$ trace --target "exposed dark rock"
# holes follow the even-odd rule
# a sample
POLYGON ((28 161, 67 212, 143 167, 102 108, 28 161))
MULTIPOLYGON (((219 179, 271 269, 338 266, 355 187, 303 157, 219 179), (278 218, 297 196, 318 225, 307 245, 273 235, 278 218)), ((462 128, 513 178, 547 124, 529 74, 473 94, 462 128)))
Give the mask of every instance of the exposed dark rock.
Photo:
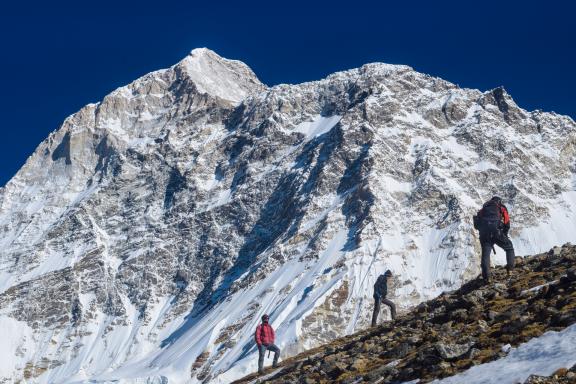
POLYGON ((450 360, 463 356, 464 354, 468 353, 473 344, 469 343, 463 344, 450 344, 441 342, 434 345, 437 351, 443 359, 450 360))

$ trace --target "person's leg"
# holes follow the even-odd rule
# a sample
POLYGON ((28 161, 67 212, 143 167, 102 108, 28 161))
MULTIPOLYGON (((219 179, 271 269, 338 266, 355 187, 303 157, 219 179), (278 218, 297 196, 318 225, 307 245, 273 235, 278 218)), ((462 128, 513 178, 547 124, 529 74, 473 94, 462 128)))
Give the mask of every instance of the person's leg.
POLYGON ((373 311, 372 322, 372 327, 375 327, 377 324, 377 318, 379 314, 380 308, 380 299, 379 297, 375 297, 375 302, 373 311))
POLYGON ((396 319, 396 308, 394 303, 388 299, 384 298, 383 300, 382 298, 382 302, 390 307, 392 321, 396 319))
POLYGON ((274 353, 273 363, 272 366, 275 367, 277 366, 278 361, 280 353, 280 349, 274 344, 271 344, 267 346, 267 349, 273 351, 274 353))
POLYGON ((490 281, 490 253, 492 250, 492 242, 486 241, 481 241, 481 264, 482 276, 485 282, 490 281))
POLYGON ((515 257, 515 253, 513 245, 511 241, 508 237, 502 234, 496 239, 496 244, 506 252, 506 259, 507 263, 506 268, 509 273, 514 267, 515 257))
POLYGON ((263 370, 263 366, 266 349, 266 346, 262 345, 260 345, 259 347, 258 345, 259 353, 258 367, 258 371, 260 374, 263 370))

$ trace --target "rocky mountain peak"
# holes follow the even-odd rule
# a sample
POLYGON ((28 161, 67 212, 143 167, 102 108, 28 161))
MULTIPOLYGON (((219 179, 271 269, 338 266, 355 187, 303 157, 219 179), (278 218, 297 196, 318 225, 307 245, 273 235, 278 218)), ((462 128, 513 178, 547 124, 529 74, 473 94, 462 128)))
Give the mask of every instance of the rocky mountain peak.
POLYGON ((210 49, 204 48, 198 48, 191 51, 189 55, 176 65, 175 69, 185 74, 188 78, 192 80, 200 93, 205 93, 228 101, 237 104, 248 95, 263 90, 266 86, 260 82, 254 73, 247 65, 240 61, 227 59, 223 58, 210 49))

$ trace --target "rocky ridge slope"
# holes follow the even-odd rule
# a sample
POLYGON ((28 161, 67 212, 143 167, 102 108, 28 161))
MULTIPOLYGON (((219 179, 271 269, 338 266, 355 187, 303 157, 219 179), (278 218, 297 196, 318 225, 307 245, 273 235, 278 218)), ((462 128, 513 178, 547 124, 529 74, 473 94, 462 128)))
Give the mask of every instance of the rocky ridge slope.
MULTIPOLYGON (((447 292, 432 300, 421 304, 395 321, 387 321, 381 326, 354 334, 293 357, 282 363, 278 369, 268 368, 263 377, 252 375, 235 382, 236 384, 256 382, 281 383, 379 383, 426 382, 455 375, 472 367, 505 357, 512 348, 551 331, 560 331, 576 323, 576 246, 567 245, 553 249, 548 253, 516 260, 520 263, 509 278, 503 267, 495 269, 493 284, 484 285, 480 278, 470 281, 454 292, 447 292)), ((525 370, 512 373, 526 379, 525 383, 576 383, 576 375, 569 373, 576 368, 576 355, 566 357, 572 364, 564 368, 561 361, 551 362, 547 370, 556 377, 545 378, 531 375, 529 360, 525 370)), ((449 382, 484 382, 479 375, 449 382)), ((494 371, 491 382, 514 383, 519 381, 500 381, 494 371)), ((520 369, 518 364, 509 368, 512 372, 520 369)))
POLYGON ((269 313, 285 355, 291 355, 366 327, 369 323, 372 285, 377 275, 389 267, 399 277, 389 293, 403 311, 478 275, 477 240, 469 219, 484 199, 496 193, 504 198, 513 216, 512 237, 519 254, 530 254, 573 239, 576 222, 576 125, 570 117, 519 108, 502 87, 485 92, 460 88, 449 82, 414 71, 411 67, 376 63, 334 74, 320 81, 294 85, 264 86, 244 63, 222 58, 207 49, 199 49, 171 68, 149 74, 73 114, 41 144, 16 176, 0 192, 0 329, 5 330, 0 375, 5 381, 32 380, 43 383, 121 380, 125 382, 228 382, 255 369, 252 332, 263 312, 269 313))

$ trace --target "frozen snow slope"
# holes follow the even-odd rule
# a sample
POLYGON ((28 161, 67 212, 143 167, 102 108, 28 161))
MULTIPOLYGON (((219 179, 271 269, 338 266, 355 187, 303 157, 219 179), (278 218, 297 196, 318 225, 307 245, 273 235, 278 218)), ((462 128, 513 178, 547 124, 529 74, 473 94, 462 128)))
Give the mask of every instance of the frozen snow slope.
POLYGON ((224 59, 208 49, 197 49, 175 66, 146 75, 71 116, 41 144, 17 175, 0 192, 0 322, 1 352, 0 377, 12 382, 24 378, 41 383, 94 382, 227 382, 256 368, 251 334, 263 312, 269 313, 285 356, 368 326, 372 284, 379 273, 390 267, 399 277, 390 294, 402 311, 479 273, 476 235, 471 228, 471 215, 487 197, 499 193, 507 203, 513 218, 512 236, 519 254, 534 253, 576 238, 576 124, 568 116, 521 110, 501 87, 487 92, 461 88, 402 66, 374 64, 334 74, 319 82, 265 87, 244 63, 224 59))

